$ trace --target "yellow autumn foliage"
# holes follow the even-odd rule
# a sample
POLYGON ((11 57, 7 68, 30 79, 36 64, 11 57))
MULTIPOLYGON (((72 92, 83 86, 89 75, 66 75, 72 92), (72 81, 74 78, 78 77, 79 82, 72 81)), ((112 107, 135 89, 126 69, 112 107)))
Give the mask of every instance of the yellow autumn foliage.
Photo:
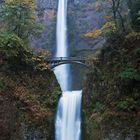
POLYGON ((36 0, 5 0, 6 3, 19 3, 28 7, 29 8, 31 9, 29 10, 35 11, 36 5, 36 0))
POLYGON ((14 96, 20 101, 27 106, 30 111, 31 111, 32 115, 36 118, 34 119, 39 119, 44 118, 49 115, 51 114, 47 112, 50 110, 46 110, 48 109, 42 107, 38 101, 36 96, 29 94, 27 89, 23 86, 19 86, 15 87, 15 89, 14 96))
POLYGON ((97 38, 102 35, 102 30, 100 29, 98 29, 92 32, 87 33, 83 36, 87 37, 92 38, 97 38))
POLYGON ((44 70, 46 70, 50 68, 48 64, 44 62, 45 63, 42 63, 38 64, 36 68, 43 71, 44 70))
POLYGON ((91 32, 89 32, 83 35, 86 37, 91 38, 97 38, 103 35, 109 31, 116 32, 117 29, 116 28, 115 23, 111 21, 112 22, 106 22, 101 29, 97 29, 91 32))
POLYGON ((104 19, 108 21, 109 21, 113 18, 110 16, 104 16, 104 19))
POLYGON ((50 52, 43 49, 38 49, 40 50, 35 50, 37 51, 35 55, 33 55, 32 60, 36 65, 36 69, 43 71, 49 69, 50 67, 50 65, 49 64, 45 62, 45 58, 50 57, 51 56, 50 52))
POLYGON ((101 8, 101 4, 98 0, 95 4, 95 7, 96 11, 100 11, 102 7, 101 8))
POLYGON ((100 29, 103 31, 112 30, 114 33, 116 30, 116 26, 114 22, 110 21, 111 22, 106 22, 102 28, 100 29))

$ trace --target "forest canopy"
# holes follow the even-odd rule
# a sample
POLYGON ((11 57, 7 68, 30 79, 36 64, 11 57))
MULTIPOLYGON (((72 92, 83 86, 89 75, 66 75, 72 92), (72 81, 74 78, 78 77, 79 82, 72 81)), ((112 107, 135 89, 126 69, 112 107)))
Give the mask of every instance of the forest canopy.
POLYGON ((6 60, 10 66, 19 67, 28 63, 33 63, 32 57, 33 53, 30 46, 30 37, 31 35, 36 37, 40 37, 39 36, 42 31, 43 27, 40 23, 37 22, 36 17, 35 10, 36 4, 34 0, 28 0, 30 1, 24 0, 6 0, 6 1, 2 3, 2 5, 0 9, 0 26, 1 24, 0 31, 0 55, 4 62, 6 60))

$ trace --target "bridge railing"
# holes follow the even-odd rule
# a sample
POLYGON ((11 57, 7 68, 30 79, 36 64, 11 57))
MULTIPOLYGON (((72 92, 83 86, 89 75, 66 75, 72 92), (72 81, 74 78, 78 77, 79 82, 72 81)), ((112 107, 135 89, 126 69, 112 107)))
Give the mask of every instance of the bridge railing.
POLYGON ((86 57, 46 57, 45 59, 49 61, 65 61, 69 60, 70 62, 70 60, 72 61, 76 60, 74 61, 78 60, 76 61, 81 60, 86 60, 86 57))

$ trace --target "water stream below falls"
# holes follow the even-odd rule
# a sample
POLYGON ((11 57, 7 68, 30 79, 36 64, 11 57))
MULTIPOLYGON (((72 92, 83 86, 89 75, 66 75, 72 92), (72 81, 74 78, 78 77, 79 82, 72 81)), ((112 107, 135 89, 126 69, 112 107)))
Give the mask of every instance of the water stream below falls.
MULTIPOLYGON (((55 128, 55 140, 80 140, 81 134, 81 103, 82 91, 69 91, 70 85, 71 85, 70 80, 71 75, 69 65, 63 65, 56 67, 54 70, 54 72, 61 87, 62 91, 62 95, 59 101, 56 115, 55 128)), ((56 57, 68 57, 68 53, 67 34, 67 0, 59 0, 58 6, 57 19, 57 34, 56 32, 57 38, 57 42, 56 57)))

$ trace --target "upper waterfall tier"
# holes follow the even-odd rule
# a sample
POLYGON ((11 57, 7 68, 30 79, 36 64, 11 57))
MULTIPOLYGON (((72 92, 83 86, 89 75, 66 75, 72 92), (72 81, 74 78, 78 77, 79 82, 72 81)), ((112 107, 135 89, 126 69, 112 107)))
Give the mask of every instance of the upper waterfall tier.
MULTIPOLYGON (((54 56, 59 57, 66 57, 68 56, 68 52, 67 49, 68 51, 67 47, 68 49, 67 42, 67 0, 59 0, 58 6, 57 21, 57 34, 56 32, 57 42, 56 55, 54 56)), ((69 88, 70 83, 68 84, 69 79, 68 74, 69 76, 69 66, 67 65, 64 65, 56 67, 54 71, 56 75, 58 81, 59 81, 62 91, 67 91, 69 88)))

